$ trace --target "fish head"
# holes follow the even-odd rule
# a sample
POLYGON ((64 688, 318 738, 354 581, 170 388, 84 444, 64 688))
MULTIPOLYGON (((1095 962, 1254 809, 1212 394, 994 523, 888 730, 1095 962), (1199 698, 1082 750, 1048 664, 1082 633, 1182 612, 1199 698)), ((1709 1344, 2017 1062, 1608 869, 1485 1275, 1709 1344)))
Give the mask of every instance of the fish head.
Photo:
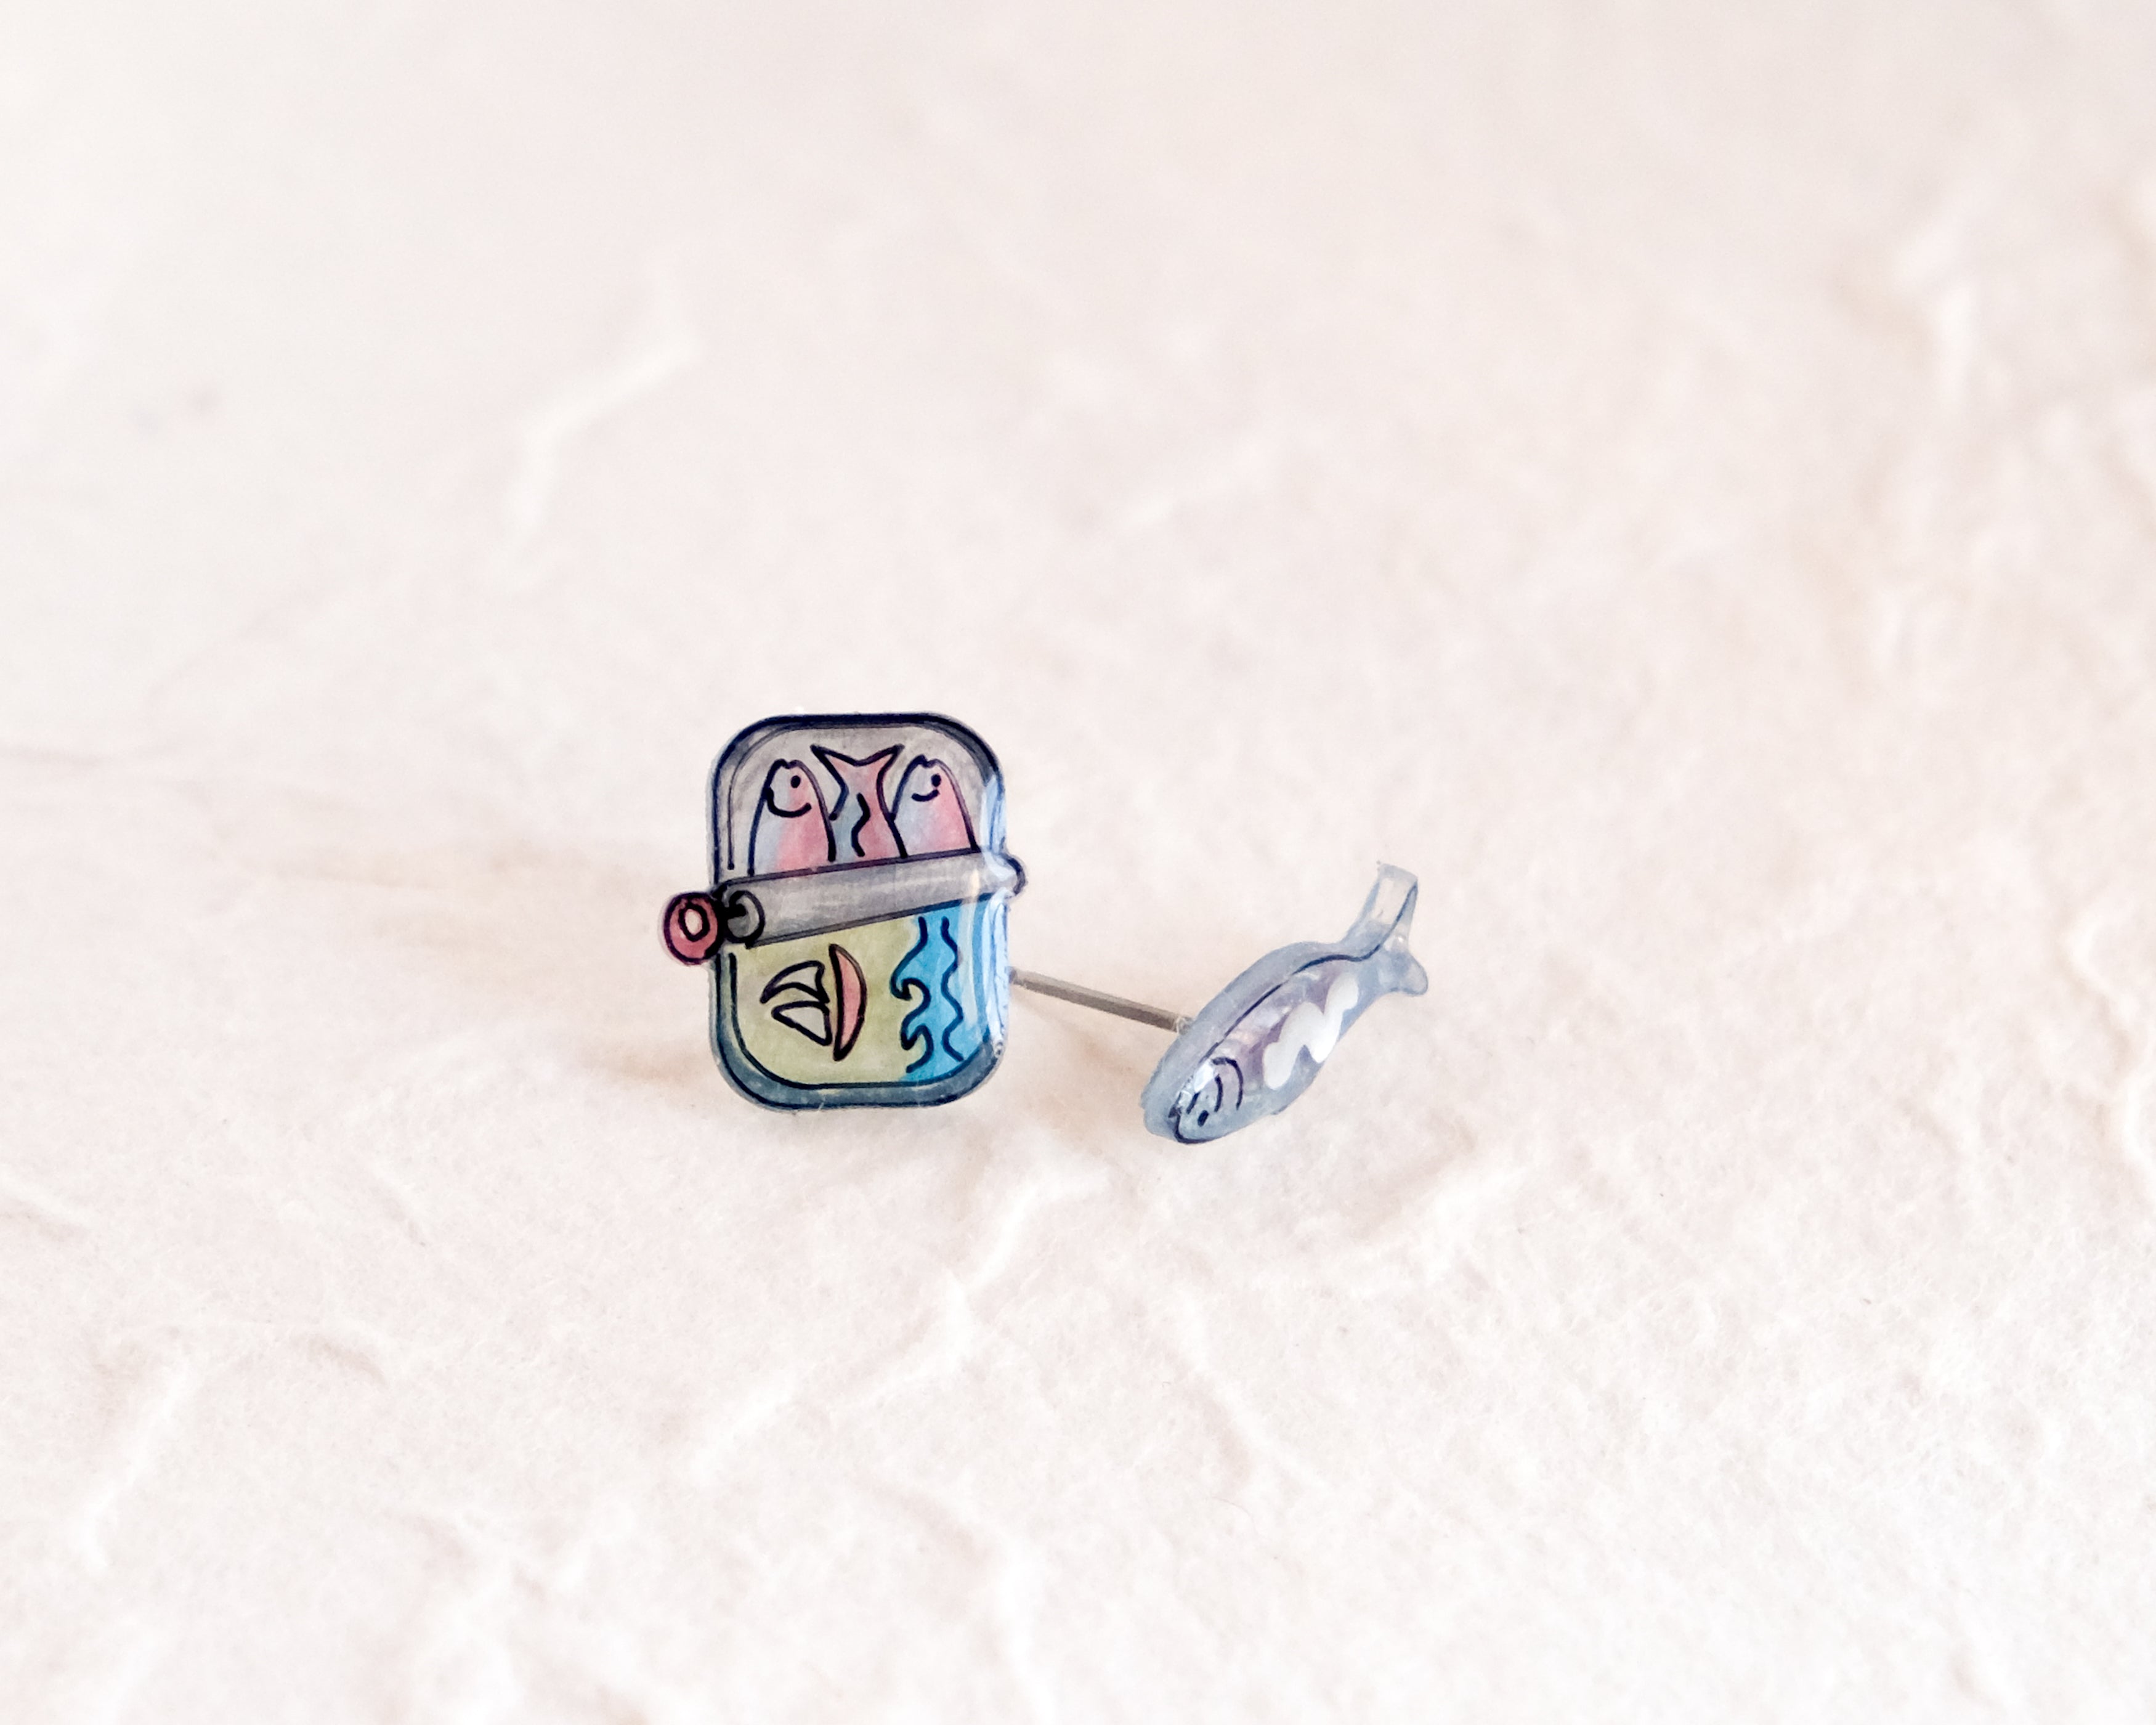
POLYGON ((950 768, 941 760, 917 755, 907 766, 900 779, 893 817, 898 836, 907 856, 930 855, 973 849, 976 844, 966 809, 950 768))
POLYGON ((814 773, 805 762, 796 759, 779 759, 773 764, 767 777, 762 798, 765 806, 778 815, 791 818, 823 811, 823 794, 814 773))
POLYGON ((1227 1135, 1243 1125, 1246 1089, 1243 1070, 1235 1058, 1218 1050, 1199 1065, 1169 1108, 1168 1118, 1174 1138, 1185 1142, 1206 1142, 1227 1135))

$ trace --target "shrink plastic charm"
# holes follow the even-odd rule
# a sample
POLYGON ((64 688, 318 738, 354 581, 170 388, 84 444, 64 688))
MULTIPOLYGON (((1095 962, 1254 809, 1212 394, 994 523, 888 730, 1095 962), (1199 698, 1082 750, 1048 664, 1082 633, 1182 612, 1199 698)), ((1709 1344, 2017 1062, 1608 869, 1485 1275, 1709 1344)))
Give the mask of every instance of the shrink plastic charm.
POLYGON ((1417 882, 1406 870, 1383 866, 1361 916, 1337 944, 1296 943, 1260 959, 1190 1018, 1011 968, 1005 938, 1009 901, 1024 887, 1024 869, 1004 851, 1003 783, 993 754, 969 728, 935 715, 908 714, 770 719, 741 732, 719 757, 711 780, 711 888, 678 894, 665 909, 662 938, 675 959, 712 968, 712 1049, 727 1081, 751 1099, 778 1108, 925 1106, 955 1100, 983 1083, 1001 1060, 1014 985, 1176 1033, 1142 1097, 1147 1127, 1183 1142, 1213 1140, 1286 1107, 1304 1092, 1341 1036, 1383 994, 1424 993, 1427 977, 1407 947, 1417 882))

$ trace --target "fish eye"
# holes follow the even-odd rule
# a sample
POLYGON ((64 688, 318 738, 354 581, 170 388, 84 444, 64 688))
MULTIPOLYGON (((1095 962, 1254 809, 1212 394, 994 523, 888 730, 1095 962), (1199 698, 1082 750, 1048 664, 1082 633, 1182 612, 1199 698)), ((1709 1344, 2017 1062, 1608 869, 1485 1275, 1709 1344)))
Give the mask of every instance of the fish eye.
POLYGON ((942 783, 942 776, 939 773, 932 773, 930 781, 932 788, 940 788, 942 783))
POLYGON ((791 787, 797 788, 800 786, 802 781, 798 773, 791 775, 789 782, 791 787))
POLYGON ((1207 1124, 1209 1119, 1209 1111, 1201 1111, 1198 1115, 1196 1123, 1201 1127, 1207 1124))

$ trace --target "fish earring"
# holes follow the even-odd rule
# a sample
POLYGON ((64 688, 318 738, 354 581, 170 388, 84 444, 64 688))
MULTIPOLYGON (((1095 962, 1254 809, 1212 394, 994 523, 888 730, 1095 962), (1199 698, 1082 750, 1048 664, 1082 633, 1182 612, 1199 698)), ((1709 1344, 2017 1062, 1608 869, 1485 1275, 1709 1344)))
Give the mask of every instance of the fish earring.
POLYGON ((1184 1016, 1010 966, 1006 940, 1009 903, 1024 886, 1024 868, 1004 851, 1001 769, 986 743, 968 727, 934 714, 901 714, 771 719, 744 729, 722 751, 711 777, 711 887, 677 894, 665 908, 661 937, 674 958, 712 969, 711 1046, 726 1079, 749 1099, 781 1109, 924 1106, 953 1101, 983 1083, 1002 1059, 1013 986, 1170 1031, 1175 1037, 1141 1096, 1147 1127, 1179 1142, 1214 1140, 1288 1107, 1307 1089, 1341 1036, 1387 993, 1422 994, 1428 978, 1407 945, 1418 891, 1414 875, 1383 865, 1358 918, 1337 943, 1298 942, 1260 957, 1195 1015, 1184 1016))

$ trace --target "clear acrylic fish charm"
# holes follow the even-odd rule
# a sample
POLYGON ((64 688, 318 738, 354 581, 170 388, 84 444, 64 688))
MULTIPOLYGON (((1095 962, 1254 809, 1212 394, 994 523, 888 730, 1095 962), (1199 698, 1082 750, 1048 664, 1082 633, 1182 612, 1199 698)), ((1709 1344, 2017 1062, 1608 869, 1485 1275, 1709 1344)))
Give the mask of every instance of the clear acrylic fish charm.
POLYGON ((1390 865, 1382 866, 1360 916, 1337 943, 1301 942, 1273 951, 1253 963, 1183 1027, 1142 1095, 1146 1124, 1156 1134, 1186 1142, 1210 1142, 1287 1108, 1306 1091, 1342 1036, 1379 999, 1390 993, 1419 995, 1428 988, 1426 972, 1408 948, 1418 890, 1415 875, 1390 865))

